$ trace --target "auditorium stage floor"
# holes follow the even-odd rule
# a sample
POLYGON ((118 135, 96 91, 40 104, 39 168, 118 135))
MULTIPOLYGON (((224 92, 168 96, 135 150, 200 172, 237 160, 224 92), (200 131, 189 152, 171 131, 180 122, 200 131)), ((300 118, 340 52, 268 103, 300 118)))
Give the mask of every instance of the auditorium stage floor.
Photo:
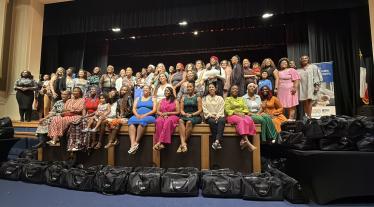
MULTIPOLYGON (((239 199, 227 199, 205 198, 201 196, 189 198, 176 198, 154 197, 142 197, 130 195, 125 195, 107 196, 92 192, 82 192, 47 186, 14 181, 0 180, 0 206, 5 207, 21 207, 25 206, 30 207, 80 207, 84 206, 95 207, 113 207, 117 206, 126 207, 184 207, 188 206, 207 207, 241 207, 245 206, 254 207, 280 207, 301 206, 320 206, 312 203, 305 205, 301 205, 291 204, 285 201, 283 202, 266 202, 246 201, 239 199)), ((366 204, 361 203, 359 204, 341 204, 327 205, 330 206, 355 206, 366 207, 373 206, 374 203, 366 204)))

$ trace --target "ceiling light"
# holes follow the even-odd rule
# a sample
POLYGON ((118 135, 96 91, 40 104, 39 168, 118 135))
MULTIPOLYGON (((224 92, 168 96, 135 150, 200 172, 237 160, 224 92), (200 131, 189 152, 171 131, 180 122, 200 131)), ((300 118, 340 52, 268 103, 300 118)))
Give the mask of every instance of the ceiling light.
POLYGON ((189 23, 186 21, 182 21, 178 23, 180 24, 178 25, 183 26, 185 26, 189 23))
POLYGON ((122 30, 120 28, 116 27, 111 29, 113 30, 111 31, 116 32, 120 32, 122 30))
POLYGON ((198 31, 194 31, 193 33, 194 35, 198 35, 198 31))
POLYGON ((268 12, 267 12, 263 14, 262 17, 264 19, 266 19, 271 17, 275 14, 268 12))
POLYGON ((129 38, 133 39, 136 39, 136 36, 132 36, 129 38))

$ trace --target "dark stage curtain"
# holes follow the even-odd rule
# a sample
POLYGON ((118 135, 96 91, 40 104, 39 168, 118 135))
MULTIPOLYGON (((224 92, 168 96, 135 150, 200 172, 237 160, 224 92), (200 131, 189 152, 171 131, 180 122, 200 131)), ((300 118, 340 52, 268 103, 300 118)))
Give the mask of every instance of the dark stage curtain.
POLYGON ((364 5, 367 5, 367 0, 316 0, 312 1, 308 0, 249 0, 208 0, 204 1, 198 0, 159 0, 155 1, 141 0, 134 1, 112 0, 78 0, 59 4, 53 4, 47 5, 45 10, 44 35, 55 35, 79 33, 103 31, 107 31, 116 26, 127 29, 130 28, 139 28, 171 25, 175 25, 182 20, 186 20, 192 23, 200 22, 225 20, 238 18, 255 17, 260 17, 264 11, 269 10, 277 14, 301 13, 322 10, 351 8, 364 5))
POLYGON ((73 67, 77 70, 81 68, 91 71, 96 65, 102 68, 106 67, 108 59, 108 42, 104 39, 98 40, 89 37, 85 34, 76 34, 74 35, 52 36, 48 36, 43 38, 41 69, 41 74, 55 72, 56 68, 61 66, 65 68, 69 67, 73 67))

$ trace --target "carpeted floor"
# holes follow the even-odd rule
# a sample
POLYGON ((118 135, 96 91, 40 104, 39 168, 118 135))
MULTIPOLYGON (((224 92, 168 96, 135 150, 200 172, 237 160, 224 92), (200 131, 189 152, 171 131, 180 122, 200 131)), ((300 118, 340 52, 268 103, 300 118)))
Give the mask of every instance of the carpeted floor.
MULTIPOLYGON (((266 202, 246 201, 239 199, 227 199, 205 198, 201 196, 188 198, 144 197, 129 195, 124 195, 108 196, 92 192, 83 192, 47 186, 14 181, 0 180, 0 206, 3 207, 118 207, 170 207, 184 207, 188 206, 201 207, 242 207, 246 206, 251 207, 270 207, 311 206, 319 206, 315 204, 299 205, 291 204, 286 201, 282 202, 266 202)), ((370 204, 340 204, 328 205, 331 206, 356 206, 365 207, 374 206, 374 202, 370 204)))

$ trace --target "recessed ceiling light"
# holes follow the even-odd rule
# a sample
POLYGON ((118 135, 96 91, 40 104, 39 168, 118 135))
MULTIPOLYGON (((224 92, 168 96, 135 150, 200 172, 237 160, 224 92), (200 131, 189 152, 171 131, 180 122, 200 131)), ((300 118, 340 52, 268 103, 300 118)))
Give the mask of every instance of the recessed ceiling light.
POLYGON ((116 27, 111 29, 113 30, 111 31, 116 32, 120 32, 122 30, 118 27, 116 27))
POLYGON ((183 21, 179 22, 180 27, 181 26, 185 26, 188 25, 188 22, 186 21, 183 21))
POLYGON ((193 33, 194 35, 198 35, 198 31, 194 31, 193 33))
POLYGON ((132 36, 129 38, 133 39, 136 39, 136 36, 132 36))
POLYGON ((263 14, 262 17, 263 18, 265 19, 268 18, 272 17, 274 14, 269 12, 267 12, 263 14))

